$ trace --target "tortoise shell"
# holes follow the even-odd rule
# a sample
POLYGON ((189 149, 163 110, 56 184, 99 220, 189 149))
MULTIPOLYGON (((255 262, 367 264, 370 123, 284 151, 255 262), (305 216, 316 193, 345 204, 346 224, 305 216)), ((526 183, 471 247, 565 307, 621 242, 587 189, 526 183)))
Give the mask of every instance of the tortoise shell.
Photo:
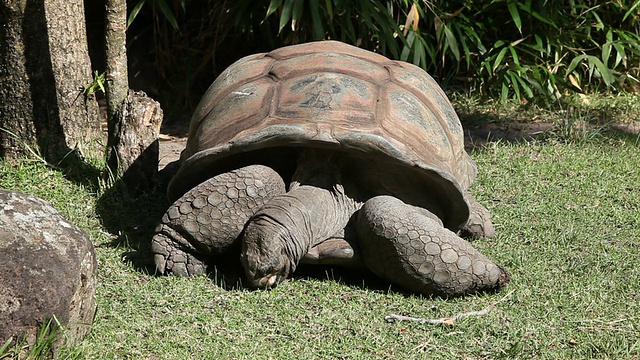
POLYGON ((275 168, 286 181, 295 167, 297 155, 302 148, 311 147, 341 152, 353 160, 345 171, 370 196, 386 194, 395 196, 410 204, 427 208, 439 216, 446 227, 456 230, 465 224, 469 213, 464 194, 476 176, 476 167, 464 149, 462 125, 446 95, 430 75, 412 64, 391 60, 383 56, 336 41, 322 41, 280 48, 271 52, 247 56, 234 63, 219 76, 204 95, 191 120, 187 145, 181 156, 181 167, 167 189, 172 202, 190 189, 211 176, 252 163, 261 163, 275 168))

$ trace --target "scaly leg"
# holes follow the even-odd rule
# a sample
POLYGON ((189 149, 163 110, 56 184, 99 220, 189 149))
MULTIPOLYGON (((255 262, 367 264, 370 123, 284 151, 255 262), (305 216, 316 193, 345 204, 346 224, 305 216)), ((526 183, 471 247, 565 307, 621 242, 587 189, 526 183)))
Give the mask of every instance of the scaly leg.
POLYGON ((471 195, 467 193, 465 197, 470 206, 470 214, 467 223, 460 233, 463 237, 483 238, 482 237, 492 238, 496 235, 489 211, 482 205, 471 195))
POLYGON ((473 248, 470 244, 425 214, 425 210, 408 205, 398 199, 388 196, 377 196, 367 201, 358 215, 357 229, 362 258, 369 269, 379 276, 410 290, 428 295, 456 296, 478 291, 502 287, 508 283, 510 274, 473 248))
POLYGON ((285 192, 285 185, 280 176, 271 168, 260 165, 252 165, 215 176, 203 182, 186 193, 169 207, 157 228, 151 244, 157 272, 186 276, 206 273, 208 260, 213 256, 222 254, 231 247, 238 244, 236 240, 242 231, 245 224, 255 211, 265 204, 274 196, 285 192))

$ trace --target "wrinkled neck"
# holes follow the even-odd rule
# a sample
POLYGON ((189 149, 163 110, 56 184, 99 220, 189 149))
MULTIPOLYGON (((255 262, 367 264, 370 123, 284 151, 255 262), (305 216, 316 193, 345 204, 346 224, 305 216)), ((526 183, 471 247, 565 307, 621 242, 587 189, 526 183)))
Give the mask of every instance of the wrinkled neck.
POLYGON ((363 205, 353 198, 354 189, 343 183, 341 177, 342 160, 340 154, 322 152, 311 149, 302 153, 298 162, 298 168, 293 176, 289 192, 276 196, 270 200, 257 211, 246 226, 244 240, 248 255, 252 256, 253 266, 260 269, 277 268, 275 272, 288 276, 296 268, 298 263, 312 247, 344 231, 353 213, 363 205))

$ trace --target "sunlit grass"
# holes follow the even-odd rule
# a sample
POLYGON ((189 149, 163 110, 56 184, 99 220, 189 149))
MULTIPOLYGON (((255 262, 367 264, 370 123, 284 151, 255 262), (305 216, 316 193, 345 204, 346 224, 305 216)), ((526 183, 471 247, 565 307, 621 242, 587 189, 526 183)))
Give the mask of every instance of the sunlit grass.
POLYGON ((510 270, 513 282, 501 292, 447 300, 408 295, 368 277, 337 270, 290 279, 271 291, 226 290, 208 278, 157 277, 148 273, 149 258, 148 243, 156 221, 167 204, 160 190, 135 199, 115 192, 101 190, 96 179, 83 181, 29 160, 0 163, 0 187, 32 193, 52 202, 63 214, 90 234, 99 260, 98 310, 91 333, 77 348, 88 358, 179 359, 192 358, 229 358, 242 359, 393 358, 481 359, 512 358, 558 359, 589 358, 631 359, 640 357, 640 224, 640 145, 636 136, 602 131, 600 136, 573 140, 549 136, 537 141, 490 142, 471 153, 481 172, 471 191, 492 211, 498 237, 475 241, 475 246, 510 270), (392 313, 427 318, 437 318, 482 309, 511 294, 487 315, 466 317, 449 326, 385 321, 384 316, 392 313))

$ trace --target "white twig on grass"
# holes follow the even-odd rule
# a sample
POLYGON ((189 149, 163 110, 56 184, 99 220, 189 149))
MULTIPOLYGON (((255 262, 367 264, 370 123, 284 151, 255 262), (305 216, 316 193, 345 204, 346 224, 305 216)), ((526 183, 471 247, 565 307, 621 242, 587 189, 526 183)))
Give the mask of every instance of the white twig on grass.
POLYGON ((488 313, 495 308, 497 304, 506 300, 515 290, 513 290, 508 293, 501 299, 494 303, 481 310, 477 311, 473 311, 461 313, 456 314, 450 317, 439 318, 435 319, 421 318, 412 317, 400 315, 392 314, 385 316, 385 320, 411 321, 420 323, 433 324, 439 324, 454 325, 455 321, 465 317, 474 316, 480 316, 484 315, 488 313))

